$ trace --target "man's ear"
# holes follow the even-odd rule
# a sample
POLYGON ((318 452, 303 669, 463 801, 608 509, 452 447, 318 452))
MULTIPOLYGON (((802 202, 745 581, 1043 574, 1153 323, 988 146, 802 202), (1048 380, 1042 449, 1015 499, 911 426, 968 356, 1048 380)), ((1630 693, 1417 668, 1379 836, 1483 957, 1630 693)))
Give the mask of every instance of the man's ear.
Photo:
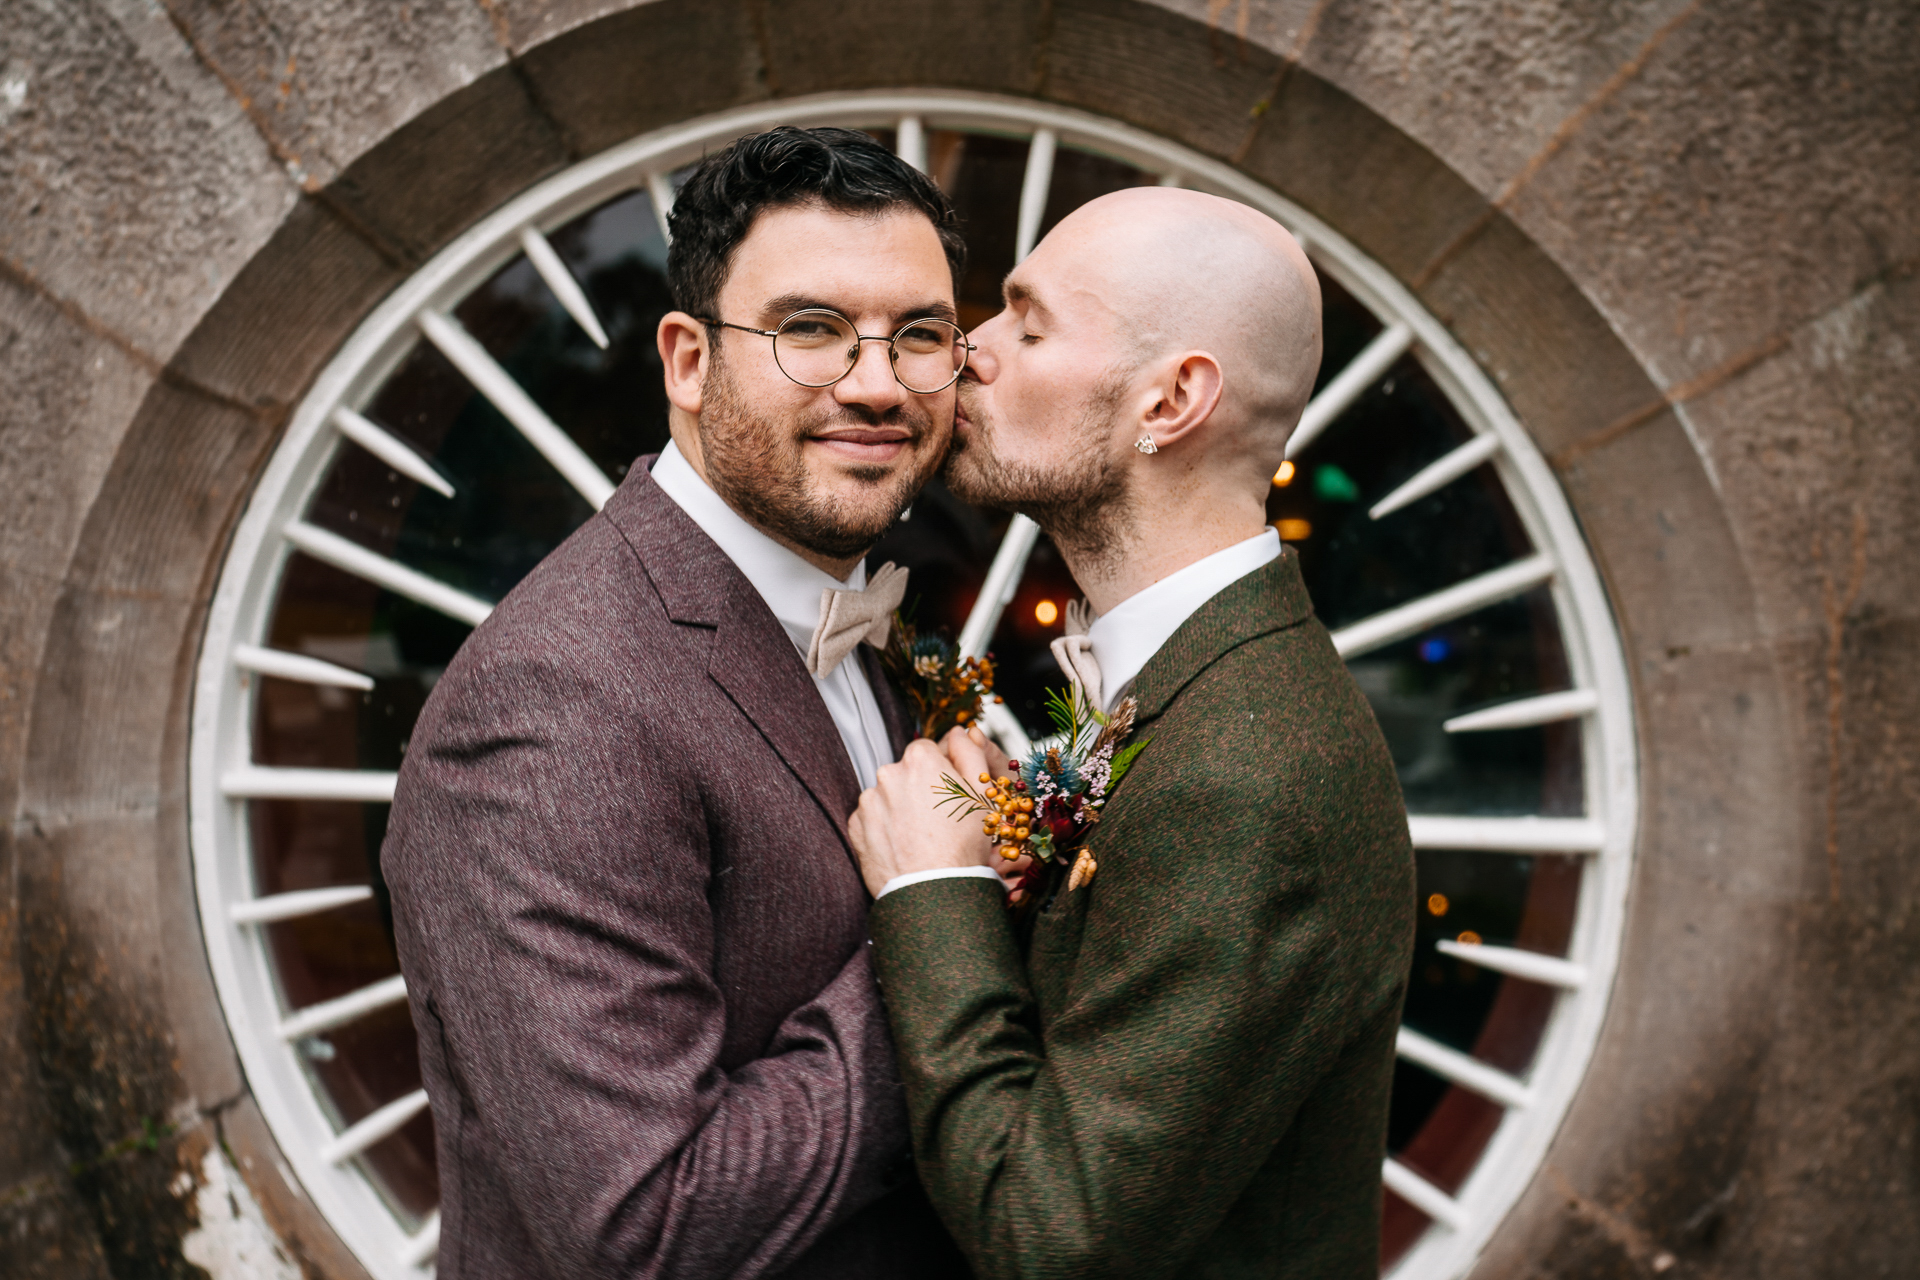
POLYGON ((1223 375, 1219 362, 1207 352, 1189 351, 1164 365, 1165 372, 1157 384, 1158 396, 1145 415, 1142 426, 1157 448, 1163 449, 1187 436, 1210 418, 1218 405, 1223 391, 1223 375))
POLYGON ((708 334, 705 326, 685 312, 671 311, 661 319, 657 332, 657 346, 663 362, 665 389, 671 405, 696 417, 702 411, 704 379, 708 360, 708 334))

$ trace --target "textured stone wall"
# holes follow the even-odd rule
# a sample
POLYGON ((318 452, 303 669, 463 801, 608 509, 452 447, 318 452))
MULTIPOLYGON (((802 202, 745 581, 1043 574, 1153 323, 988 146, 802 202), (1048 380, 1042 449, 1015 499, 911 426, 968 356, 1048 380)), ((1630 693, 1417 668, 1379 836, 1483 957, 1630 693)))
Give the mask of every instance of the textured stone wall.
POLYGON ((1643 823, 1621 976, 1595 1065, 1544 1170, 1479 1267, 1483 1277, 1908 1275, 1920 1247, 1920 694, 1920 218, 1920 9, 1905 0, 1460 0, 1428 5, 1336 0, 653 0, 8 0, 0 35, 0 814, 0 1277, 361 1274, 282 1170, 226 1039, 198 938, 184 825, 186 698, 206 598, 248 486, 311 378, 373 301, 464 226, 539 177, 642 130, 743 102, 848 88, 926 84, 1030 95, 1116 116, 1240 165, 1337 226, 1416 290, 1480 360, 1539 439, 1586 528, 1625 633, 1641 725, 1643 823))

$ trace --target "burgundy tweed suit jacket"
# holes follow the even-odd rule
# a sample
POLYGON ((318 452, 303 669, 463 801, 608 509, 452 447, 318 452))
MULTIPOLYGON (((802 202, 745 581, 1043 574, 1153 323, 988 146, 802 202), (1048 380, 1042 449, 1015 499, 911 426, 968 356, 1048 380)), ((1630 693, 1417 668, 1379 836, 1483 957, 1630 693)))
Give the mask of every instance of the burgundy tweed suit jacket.
MULTIPOLYGON (((887 1277, 967 1274, 911 1174, 904 1102, 865 943, 869 902, 844 833, 859 787, 831 718, 789 637, 736 566, 651 479, 645 458, 604 507, 518 586, 463 647, 426 704, 403 766, 382 856, 436 1129, 442 1194, 439 1274, 447 1280, 576 1280, 583 1277, 887 1277)), ((860 652, 900 747, 907 722, 864 646, 860 652)))

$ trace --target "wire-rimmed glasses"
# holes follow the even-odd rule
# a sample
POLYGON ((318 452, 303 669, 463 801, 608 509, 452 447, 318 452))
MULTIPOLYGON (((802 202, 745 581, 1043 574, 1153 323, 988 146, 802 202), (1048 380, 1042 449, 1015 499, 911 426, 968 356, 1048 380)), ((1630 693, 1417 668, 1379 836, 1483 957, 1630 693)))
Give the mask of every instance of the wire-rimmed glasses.
POLYGON ((853 370, 865 341, 887 342, 894 377, 905 389, 919 395, 942 391, 957 381, 973 348, 957 325, 938 318, 910 320, 890 336, 860 335, 851 320, 834 310, 808 307, 788 315, 776 329, 768 330, 695 316, 702 323, 771 338, 776 364, 789 379, 808 388, 832 386, 853 370))

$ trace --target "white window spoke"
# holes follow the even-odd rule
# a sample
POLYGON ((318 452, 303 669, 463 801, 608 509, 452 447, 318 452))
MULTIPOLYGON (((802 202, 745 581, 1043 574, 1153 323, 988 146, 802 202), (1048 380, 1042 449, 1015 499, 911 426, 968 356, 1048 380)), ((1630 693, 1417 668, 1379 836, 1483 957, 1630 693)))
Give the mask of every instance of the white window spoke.
POLYGON ((303 799, 371 802, 378 803, 392 801, 397 779, 397 773, 343 769, 269 767, 250 765, 226 771, 220 778, 221 793, 231 799, 303 799))
POLYGON ((241 669, 296 682, 368 691, 376 687, 372 677, 313 657, 252 645, 237 645, 233 652, 234 665, 241 669))
POLYGON ((900 118, 896 127, 896 153, 899 158, 916 169, 925 172, 927 167, 927 150, 925 130, 921 116, 908 115, 900 118))
POLYGON ((441 1223, 439 1211, 432 1212, 419 1232, 411 1238, 401 1251, 401 1261, 408 1266, 418 1268, 427 1266, 437 1255, 441 1223))
POLYGON ((430 1106, 425 1089, 418 1089, 407 1095, 384 1105, 344 1130, 321 1148, 320 1158, 330 1164, 339 1164, 360 1154, 398 1131, 430 1106))
POLYGON ((474 338, 449 315, 425 309, 415 319, 424 335, 559 473, 597 511, 613 493, 614 485, 572 440, 532 399, 474 338))
POLYGON ((669 173, 656 170, 647 176, 647 189, 659 229, 664 240, 671 242, 669 218, 675 199, 675 191, 669 173))
POLYGON ((1414 337, 1411 327, 1405 321, 1396 321, 1379 334, 1308 403, 1287 445, 1285 457, 1291 460, 1302 452, 1410 348, 1414 337))
POLYGON ((1456 1232, 1465 1232, 1470 1222, 1463 1207, 1455 1200, 1397 1161, 1388 1158, 1383 1165, 1383 1181, 1386 1187, 1429 1217, 1456 1232))
POLYGON ((1443 722, 1443 729, 1449 733, 1475 732, 1537 726, 1566 720, 1589 714, 1598 709, 1599 699, 1595 690, 1577 689, 1524 698, 1453 717, 1443 722))
POLYGON ((372 900, 373 892, 371 886, 357 885, 292 891, 233 903, 229 911, 230 919, 236 924, 268 924, 306 917, 348 905, 372 900))
POLYGON ((1501 445, 1497 436, 1487 433, 1475 437, 1429 464, 1372 507, 1369 512, 1370 519, 1377 520, 1438 490, 1482 464, 1500 450, 1501 445))
POLYGON ((1057 145, 1057 135, 1054 130, 1042 128, 1033 133, 1024 174, 1016 227, 1015 262, 1019 262, 1029 255, 1037 242, 1048 198, 1057 145))
POLYGON ((335 409, 330 419, 337 431, 400 473, 448 498, 454 495, 454 487, 436 468, 409 446, 387 431, 355 411, 342 406, 335 409))
POLYGON ((1522 854, 1557 853, 1598 853, 1605 845, 1605 830, 1601 824, 1589 819, 1533 817, 1464 817, 1415 814, 1409 817, 1409 832, 1415 849, 1480 851, 1522 854))
POLYGON ((406 1001, 407 993, 404 975, 397 974, 343 996, 315 1004, 289 1014, 281 1020, 277 1032, 282 1040, 290 1043, 355 1021, 379 1010, 406 1001))
POLYGON ((1403 1026, 1397 1033, 1396 1050, 1398 1056, 1421 1066, 1449 1081, 1508 1108, 1524 1108, 1533 1102, 1533 1093, 1525 1083, 1468 1055, 1403 1026))
POLYGON ((1336 630, 1331 637, 1340 656, 1349 660, 1434 626, 1520 594, 1549 580, 1555 571, 1552 559, 1542 552, 1336 630))
POLYGON ((535 227, 529 226, 522 229, 520 237, 521 246, 528 260, 569 315, 603 351, 609 346, 609 340, 581 286, 545 236, 535 227))
POLYGON ((1436 949, 1445 954, 1478 966, 1508 975, 1568 990, 1578 990, 1586 984, 1589 972, 1585 966, 1569 961, 1515 948, 1460 942, 1443 939, 1436 942, 1436 949))
POLYGON ((289 523, 282 531, 287 540, 317 560, 476 627, 491 613, 493 605, 318 527, 297 520, 289 523))

